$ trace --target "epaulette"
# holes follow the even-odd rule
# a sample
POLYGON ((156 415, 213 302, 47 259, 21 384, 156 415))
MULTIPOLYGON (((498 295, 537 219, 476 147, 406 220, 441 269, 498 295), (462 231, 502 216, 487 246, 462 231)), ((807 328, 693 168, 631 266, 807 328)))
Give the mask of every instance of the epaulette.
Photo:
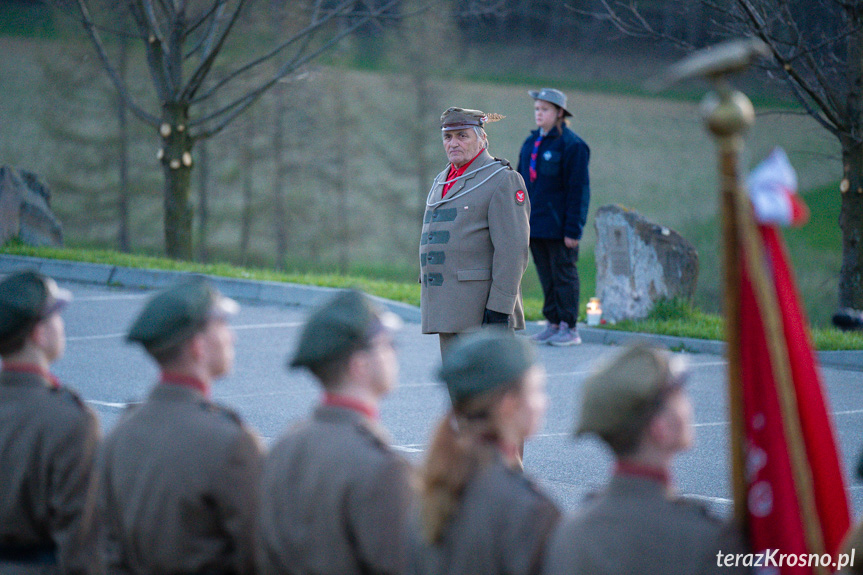
POLYGON ((494 157, 493 159, 498 162, 499 162, 504 166, 511 170, 513 170, 511 164, 507 159, 494 157))
POLYGON ((698 498, 684 495, 680 495, 672 499, 672 503, 678 506, 683 507, 695 513, 701 517, 719 521, 719 518, 712 513, 708 504, 698 498))
POLYGON ((62 397, 63 399, 72 401, 78 406, 82 408, 86 407, 84 400, 80 397, 78 393, 64 386, 60 386, 51 388, 51 392, 56 394, 58 397, 62 397))
POLYGON ((198 405, 208 412, 216 413, 225 417, 237 425, 242 425, 242 420, 239 414, 235 411, 227 407, 208 401, 200 401, 198 405))
POLYGON ((379 429, 375 429, 371 423, 358 421, 355 426, 361 434, 369 438, 375 446, 385 451, 390 451, 390 447, 388 439, 385 435, 384 431, 379 429))

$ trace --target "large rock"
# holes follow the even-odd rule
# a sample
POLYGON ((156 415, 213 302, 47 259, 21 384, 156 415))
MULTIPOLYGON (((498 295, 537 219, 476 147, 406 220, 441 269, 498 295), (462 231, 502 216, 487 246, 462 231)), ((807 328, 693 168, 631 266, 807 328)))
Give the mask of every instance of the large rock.
POLYGON ((656 301, 661 299, 678 297, 691 299, 695 290, 698 272, 698 256, 693 246, 678 233, 666 227, 650 222, 636 212, 616 205, 606 205, 598 209, 594 219, 597 238, 595 253, 597 270, 596 289, 601 302, 603 318, 612 323, 626 319, 639 319, 647 316, 656 301))
POLYGON ((17 237, 25 244, 37 246, 61 246, 63 242, 63 233, 61 224, 50 208, 51 193, 35 174, 7 166, 0 166, 0 243, 4 243, 9 239, 17 237))

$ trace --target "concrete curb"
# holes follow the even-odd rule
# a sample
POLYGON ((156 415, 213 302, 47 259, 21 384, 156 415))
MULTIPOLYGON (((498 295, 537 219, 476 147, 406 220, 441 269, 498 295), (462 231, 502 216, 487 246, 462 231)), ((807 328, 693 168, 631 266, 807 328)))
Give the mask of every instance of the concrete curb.
MULTIPOLYGON (((189 272, 130 268, 118 266, 0 254, 0 273, 8 273, 25 269, 33 269, 59 280, 150 289, 163 288, 175 282, 189 272)), ((249 280, 208 276, 222 293, 235 299, 293 306, 312 306, 320 304, 334 292, 335 288, 320 287, 269 281, 249 280)), ((590 327, 581 324, 578 329, 583 341, 607 345, 620 345, 636 340, 650 340, 674 350, 724 355, 726 342, 680 337, 626 332, 590 327)), ((863 350, 817 352, 820 365, 826 367, 863 371, 863 350)), ((374 299, 407 322, 419 323, 421 319, 419 307, 375 297, 374 299)), ((539 331, 538 323, 530 322, 529 331, 539 331)))

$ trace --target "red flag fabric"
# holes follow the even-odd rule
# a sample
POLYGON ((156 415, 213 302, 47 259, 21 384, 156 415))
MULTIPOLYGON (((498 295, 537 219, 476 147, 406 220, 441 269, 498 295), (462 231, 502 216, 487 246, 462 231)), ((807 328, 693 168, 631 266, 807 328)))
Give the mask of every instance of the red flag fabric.
POLYGON ((791 268, 780 232, 774 224, 756 224, 751 207, 740 203, 737 212, 741 251, 737 260, 740 267, 739 348, 746 487, 745 500, 747 530, 752 551, 758 553, 778 549, 778 555, 796 555, 777 568, 781 574, 825 573, 832 569, 815 568, 808 556, 829 554, 834 557, 851 522, 841 461, 836 442, 830 412, 791 268))

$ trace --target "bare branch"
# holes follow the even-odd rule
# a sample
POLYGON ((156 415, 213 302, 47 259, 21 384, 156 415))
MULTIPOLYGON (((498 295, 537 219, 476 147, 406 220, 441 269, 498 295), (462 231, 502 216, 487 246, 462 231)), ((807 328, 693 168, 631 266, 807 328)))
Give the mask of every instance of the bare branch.
MULTIPOLYGON (((201 35, 201 39, 185 54, 185 58, 189 58, 208 43, 212 46, 212 40, 225 4, 225 0, 220 0, 214 3, 208 10, 194 22, 190 24, 184 34, 184 38, 189 38, 200 26, 209 21, 209 25, 207 31, 201 35)), ((209 50, 205 49, 205 52, 209 50)))
POLYGON ((129 107, 132 112, 144 122, 153 126, 158 126, 160 119, 145 111, 132 97, 122 79, 108 56, 106 49, 100 35, 94 25, 87 6, 84 0, 77 0, 77 5, 82 18, 82 22, 87 33, 96 48, 97 53, 120 96, 129 107))
MULTIPOLYGON (((223 116, 225 117, 214 127, 208 130, 204 130, 194 136, 198 139, 208 138, 218 133, 228 125, 240 114, 250 106, 264 93, 280 80, 328 50, 365 23, 367 19, 361 19, 332 37, 318 49, 302 57, 297 57, 283 65, 270 79, 258 87, 218 110, 207 116, 191 122, 191 126, 202 126, 223 116)), ((400 0, 393 0, 370 14, 369 18, 383 13, 400 2, 400 0)))
POLYGON ((336 9, 332 10, 318 21, 318 10, 313 14, 310 20, 310 24, 267 53, 234 70, 215 84, 205 93, 192 102, 196 103, 206 100, 223 87, 242 75, 277 56, 286 49, 300 40, 306 39, 305 45, 308 45, 309 37, 341 13, 337 11, 342 9, 350 3, 346 2, 336 9))
POLYGON ((841 120, 834 114, 833 109, 788 60, 777 45, 775 39, 769 32, 762 17, 755 9, 748 0, 738 0, 738 4, 744 11, 752 25, 757 36, 767 44, 783 71, 792 79, 795 86, 799 91, 795 90, 799 96, 801 92, 809 98, 826 118, 826 121, 836 129, 843 131, 846 129, 841 120))
POLYGON ((183 91, 183 98, 192 101, 197 91, 202 85, 204 80, 212 67, 226 40, 231 30, 237 21, 241 12, 246 4, 247 0, 240 0, 231 15, 225 28, 222 32, 215 44, 212 44, 210 49, 204 56, 201 62, 190 78, 183 91))

